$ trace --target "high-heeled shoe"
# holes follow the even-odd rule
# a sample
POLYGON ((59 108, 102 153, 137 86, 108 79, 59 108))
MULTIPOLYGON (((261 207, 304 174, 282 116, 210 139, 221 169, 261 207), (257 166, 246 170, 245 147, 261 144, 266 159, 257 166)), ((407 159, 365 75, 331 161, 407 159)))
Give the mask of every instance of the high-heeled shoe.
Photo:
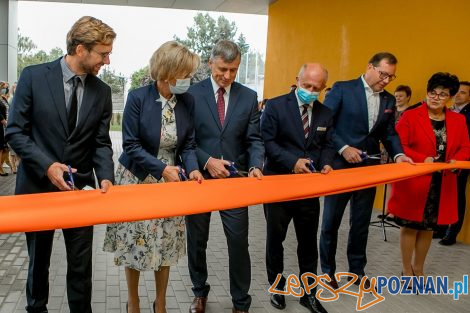
MULTIPOLYGON (((410 279, 407 287, 407 290, 412 290, 412 279, 410 279)), ((405 283, 405 281, 403 280, 401 280, 401 284, 404 285, 405 283)), ((402 270, 401 275, 403 278, 403 272, 402 270)), ((414 274, 413 272, 413 276, 415 276, 414 274)))

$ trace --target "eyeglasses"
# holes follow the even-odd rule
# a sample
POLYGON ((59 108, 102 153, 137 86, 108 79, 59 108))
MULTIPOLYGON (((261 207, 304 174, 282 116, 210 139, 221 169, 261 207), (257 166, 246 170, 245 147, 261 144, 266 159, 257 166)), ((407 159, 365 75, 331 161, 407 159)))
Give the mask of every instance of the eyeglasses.
POLYGON ((99 52, 93 49, 90 50, 101 56, 103 58, 101 59, 106 59, 108 57, 112 54, 112 50, 111 52, 99 52))
POLYGON ((396 75, 392 74, 388 74, 388 73, 377 69, 377 67, 373 67, 379 74, 379 78, 382 80, 384 80, 388 78, 389 80, 390 81, 394 81, 392 80, 396 79, 396 75))
POLYGON ((438 93, 434 90, 427 92, 427 96, 434 99, 437 96, 439 100, 444 100, 451 96, 450 95, 444 92, 438 93))

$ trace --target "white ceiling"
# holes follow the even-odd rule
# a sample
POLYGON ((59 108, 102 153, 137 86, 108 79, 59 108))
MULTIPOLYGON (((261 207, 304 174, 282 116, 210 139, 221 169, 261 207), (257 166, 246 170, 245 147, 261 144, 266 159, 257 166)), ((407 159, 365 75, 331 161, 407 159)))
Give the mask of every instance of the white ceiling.
MULTIPOLYGON (((251 14, 256 14, 267 15, 269 4, 278 0, 50 0, 48 2, 78 3, 129 6, 168 8, 193 10, 208 11, 227 12, 251 14)), ((26 0, 29 1, 40 1, 38 0, 26 0)))

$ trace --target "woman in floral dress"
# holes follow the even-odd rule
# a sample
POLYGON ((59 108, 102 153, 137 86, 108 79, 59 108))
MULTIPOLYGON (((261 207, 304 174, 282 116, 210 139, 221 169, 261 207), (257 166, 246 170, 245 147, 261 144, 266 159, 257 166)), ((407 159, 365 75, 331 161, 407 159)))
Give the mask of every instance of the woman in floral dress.
MULTIPOLYGON (((189 179, 201 182, 203 178, 199 171, 195 151, 194 128, 190 115, 194 100, 186 91, 189 87, 191 75, 195 72, 199 64, 199 57, 180 44, 168 41, 155 51, 150 61, 150 74, 154 82, 147 86, 131 91, 128 96, 123 117, 123 150, 116 173, 116 183, 121 185, 172 182, 180 181, 180 172, 183 167, 189 175, 189 179)), ((115 265, 124 266, 128 288, 128 299, 127 310, 132 313, 140 312, 138 289, 140 271, 154 271, 156 284, 156 300, 153 307, 154 312, 165 313, 166 301, 165 297, 169 276, 169 267, 177 263, 178 259, 185 255, 185 230, 184 217, 172 217, 134 222, 120 223, 108 225, 104 243, 104 250, 115 254, 115 265)))

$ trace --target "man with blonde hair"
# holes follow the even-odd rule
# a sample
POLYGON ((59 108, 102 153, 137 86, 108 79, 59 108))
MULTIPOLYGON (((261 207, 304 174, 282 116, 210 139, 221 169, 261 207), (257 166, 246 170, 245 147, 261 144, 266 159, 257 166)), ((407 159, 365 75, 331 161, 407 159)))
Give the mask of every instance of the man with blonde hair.
MULTIPOLYGON (((111 88, 96 77, 102 65, 110 63, 109 57, 116 35, 112 28, 96 18, 85 16, 76 21, 67 35, 67 55, 53 62, 27 67, 21 73, 7 126, 6 139, 22 160, 18 168, 15 194, 25 194, 73 190, 95 185, 94 172, 102 192, 106 192, 113 184, 114 176, 114 169, 109 128, 112 113, 111 88)), ((62 229, 67 252, 67 296, 71 313, 91 313, 93 226, 62 229)), ((54 234, 54 230, 26 232, 29 260, 28 275, 26 287, 27 312, 48 312, 47 307, 49 292, 49 268, 54 234)), ((78 212, 70 212, 71 217, 78 212)), ((67 210, 66 203, 63 210, 67 210)))

